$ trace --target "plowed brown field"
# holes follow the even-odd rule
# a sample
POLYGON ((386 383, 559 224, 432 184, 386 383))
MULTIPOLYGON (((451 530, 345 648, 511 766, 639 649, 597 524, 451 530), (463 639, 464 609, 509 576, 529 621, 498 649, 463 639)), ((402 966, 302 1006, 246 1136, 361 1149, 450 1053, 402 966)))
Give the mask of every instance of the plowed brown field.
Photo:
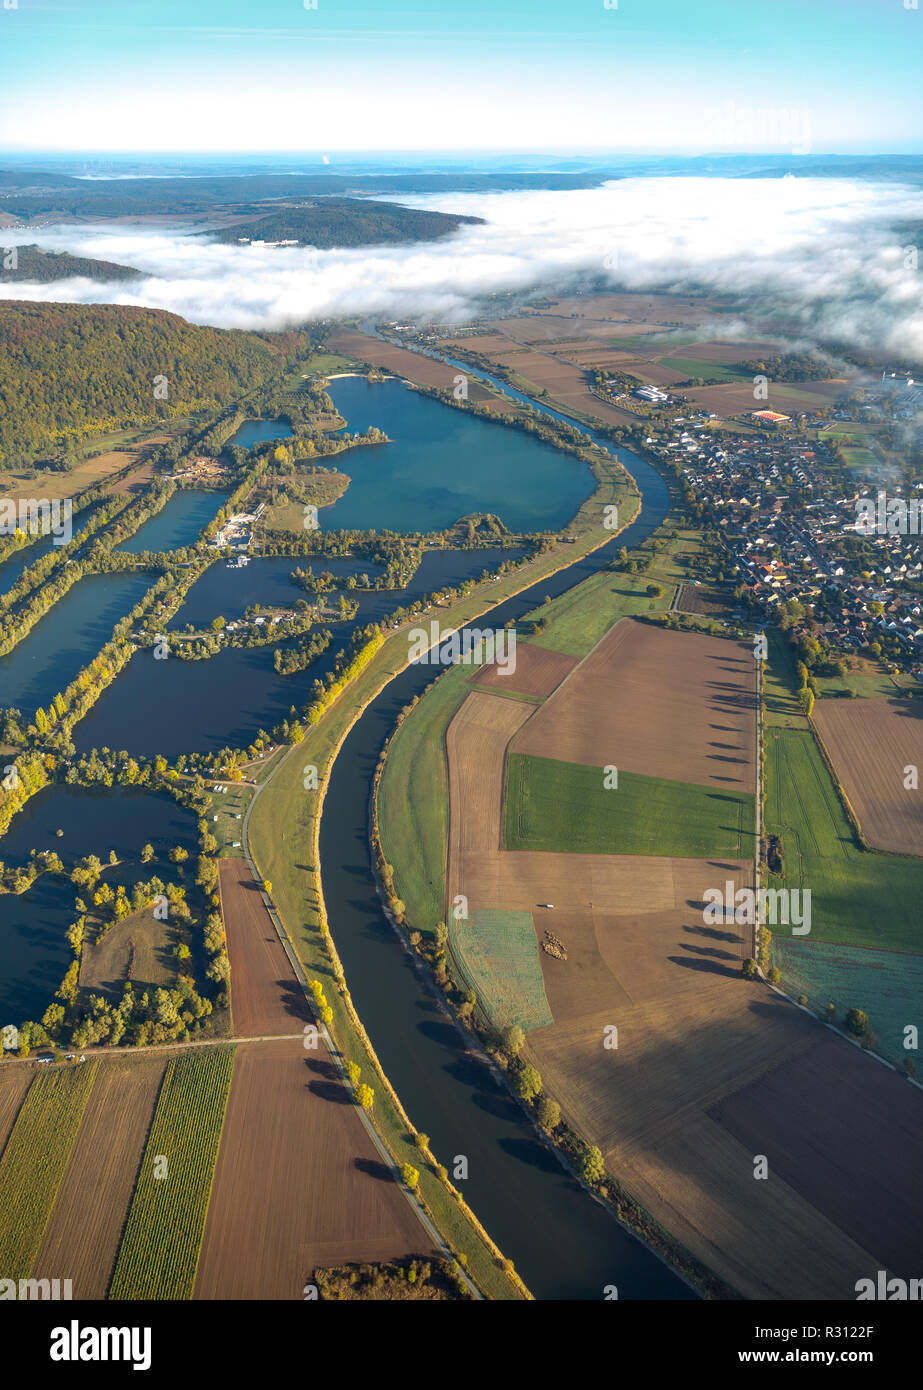
POLYGON ((309 1051, 296 1040, 239 1046, 194 1293, 197 1299, 300 1299, 315 1267, 434 1253, 424 1231, 389 1169, 385 1167, 362 1124, 356 1107, 325 1051, 309 1051))
POLYGON ((719 787, 732 786, 750 792, 755 791, 755 666, 751 647, 695 633, 680 633, 625 619, 615 625, 553 695, 540 707, 512 745, 516 752, 596 766, 611 763, 626 771, 719 787))
POLYGON ((551 650, 524 643, 517 643, 515 670, 505 674, 497 664, 484 664, 470 682, 480 688, 496 689, 502 693, 510 691, 523 694, 546 697, 554 690, 577 663, 577 659, 551 650))
POLYGON ((923 705, 920 701, 882 698, 826 699, 816 702, 813 720, 869 843, 876 848, 897 853, 923 855, 923 793, 904 788, 906 766, 923 767, 923 705))
POLYGON ((302 1033, 311 1016, 302 991, 273 925, 261 893, 243 859, 225 858, 220 861, 219 878, 231 970, 231 1000, 234 1035, 241 1037, 255 1037, 285 1033, 302 1033))

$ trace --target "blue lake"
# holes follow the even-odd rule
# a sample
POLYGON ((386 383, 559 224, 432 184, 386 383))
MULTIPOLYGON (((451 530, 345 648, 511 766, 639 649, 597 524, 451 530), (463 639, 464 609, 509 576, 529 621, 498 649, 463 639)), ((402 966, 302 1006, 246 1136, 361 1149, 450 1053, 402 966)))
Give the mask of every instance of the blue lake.
POLYGON ((258 419, 245 422, 231 439, 230 443, 243 448, 249 448, 258 443, 292 437, 293 429, 284 421, 265 419, 258 419))
POLYGON ((516 428, 489 421, 421 395, 394 378, 373 384, 359 376, 334 379, 327 390, 351 433, 363 433, 372 425, 382 428, 392 443, 358 447, 336 458, 336 465, 352 479, 346 492, 333 506, 320 509, 322 529, 388 529, 401 533, 438 531, 473 512, 493 512, 513 531, 557 530, 567 524, 597 485, 588 467, 574 456, 516 428))
MULTIPOLYGON (((38 792, 14 818, 0 845, 6 864, 25 864, 31 849, 57 851, 68 871, 78 859, 93 853, 105 862, 113 849, 123 863, 106 873, 108 881, 131 884, 140 877, 177 877, 167 858, 168 850, 179 843, 194 855, 197 843, 196 816, 165 794, 134 788, 94 789, 55 784, 38 792), (157 856, 148 867, 140 864, 140 848, 150 841, 157 856)), ((60 984, 73 956, 64 934, 76 916, 75 901, 79 891, 63 876, 42 874, 25 895, 0 894, 0 1024, 20 1024, 27 1019, 40 1018, 60 984)))
POLYGON ((135 554, 179 549, 194 544, 203 528, 213 519, 223 504, 227 495, 223 492, 197 489, 181 489, 174 494, 157 515, 142 525, 133 537, 117 548, 121 552, 135 554))
POLYGON ((47 706, 57 693, 62 692, 110 638, 116 621, 128 614, 153 583, 152 575, 145 573, 88 575, 77 582, 8 654, 0 658, 0 706, 19 708, 30 720, 37 706, 47 706))

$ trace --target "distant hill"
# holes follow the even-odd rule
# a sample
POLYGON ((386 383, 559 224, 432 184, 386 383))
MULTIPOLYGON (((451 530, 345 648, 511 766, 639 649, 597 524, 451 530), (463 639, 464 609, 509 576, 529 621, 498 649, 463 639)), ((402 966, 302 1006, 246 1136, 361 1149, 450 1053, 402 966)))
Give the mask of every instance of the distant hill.
POLYGON ((483 224, 482 218, 411 209, 392 203, 350 199, 330 198, 314 204, 275 211, 209 234, 226 243, 235 243, 245 238, 269 241, 295 240, 300 244, 321 248, 350 247, 435 240, 453 233, 463 224, 483 224))
POLYGON ((141 274, 138 270, 112 262, 75 256, 65 253, 55 253, 42 250, 35 244, 16 247, 17 268, 6 269, 0 259, 0 289, 6 281, 24 281, 44 283, 74 276, 81 276, 101 281, 134 279, 141 274))
POLYGON ((310 346, 307 333, 260 334, 192 325, 172 313, 136 307, 0 302, 0 464, 18 466, 59 451, 96 432, 217 407, 276 381, 295 355, 310 346), (155 399, 155 377, 166 383, 167 400, 155 399))
POLYGON ((497 191, 505 189, 567 189, 597 187, 609 175, 598 171, 586 173, 496 172, 418 173, 367 175, 305 174, 263 174, 178 178, 144 178, 79 180, 60 175, 0 171, 0 212, 24 221, 40 217, 47 223, 50 216, 65 220, 141 216, 202 215, 235 212, 254 215, 275 210, 270 200, 311 198, 334 194, 344 198, 357 195, 497 191))

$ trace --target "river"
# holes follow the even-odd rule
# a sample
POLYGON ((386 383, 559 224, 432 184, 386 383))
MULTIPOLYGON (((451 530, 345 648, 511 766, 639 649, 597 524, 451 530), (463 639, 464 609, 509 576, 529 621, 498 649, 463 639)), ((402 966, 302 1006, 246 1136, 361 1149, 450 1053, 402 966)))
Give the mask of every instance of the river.
MULTIPOLYGON (((407 667, 369 706, 348 735, 332 768, 320 830, 320 857, 324 895, 331 929, 354 1003, 385 1070, 415 1125, 430 1135, 434 1152, 451 1169, 456 1154, 468 1158, 469 1177, 463 1185, 467 1201, 539 1299, 604 1299, 606 1287, 615 1285, 620 1299, 694 1299, 688 1286, 622 1226, 578 1183, 564 1171, 505 1088, 501 1087, 440 1008, 433 988, 418 971, 382 912, 370 870, 367 811, 376 760, 400 710, 433 679, 432 666, 407 667)), ((640 485, 643 506, 639 518, 604 547, 489 611, 492 628, 520 618, 547 596, 563 593, 607 564, 615 547, 636 547, 664 520, 670 503, 666 482, 647 462, 626 449, 616 452, 640 485)), ((564 419, 569 418, 532 401, 534 409, 564 419)), ((603 447, 612 447, 606 438, 586 430, 603 447)))

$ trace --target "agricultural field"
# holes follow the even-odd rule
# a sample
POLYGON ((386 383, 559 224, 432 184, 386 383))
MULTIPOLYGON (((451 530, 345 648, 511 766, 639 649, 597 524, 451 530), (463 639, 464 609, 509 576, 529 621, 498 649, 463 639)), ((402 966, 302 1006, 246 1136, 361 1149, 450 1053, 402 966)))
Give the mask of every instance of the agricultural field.
POLYGON ((235 1058, 235 1047, 223 1046, 189 1050, 168 1063, 120 1247, 109 1292, 110 1299, 167 1299, 190 1298, 193 1288, 235 1058))
POLYGON ((834 785, 811 731, 771 727, 766 730, 766 831, 781 838, 785 876, 770 875, 770 888, 811 889, 811 940, 896 951, 919 952, 922 945, 918 904, 923 894, 923 860, 901 855, 877 853, 862 849, 852 830, 834 785))
POLYGON ((594 767, 551 758, 509 753, 504 792, 504 848, 510 850, 555 850, 568 853, 653 854, 675 857, 740 856, 754 853, 754 796, 743 793, 719 792, 696 784, 640 775, 632 772, 618 772, 616 786, 607 785, 603 766, 594 767))
POLYGON ((923 767, 923 700, 869 698, 848 700, 824 700, 816 703, 812 720, 856 815, 866 840, 874 848, 899 854, 923 856, 923 792, 906 787, 907 767, 923 767))
POLYGON ((231 970, 231 1006, 234 1035, 244 1037, 301 1033, 312 1017, 300 985, 296 979, 265 904, 261 887, 254 880, 244 858, 227 857, 220 860, 219 882, 231 970))
POLYGON ((480 909, 472 912, 467 919, 452 922, 451 933, 452 952, 464 980, 476 993, 481 1007, 494 1026, 500 1029, 516 1024, 525 1031, 550 1025, 553 1021, 545 993, 532 915, 526 911, 480 909))
POLYGON ((323 1046, 309 1052, 300 1037, 280 1042, 258 1042, 240 1045, 193 1296, 199 1299, 300 1299, 316 1267, 352 1261, 383 1260, 431 1253, 429 1240, 395 1178, 393 1169, 385 1165, 360 1121, 356 1104, 323 1046))
POLYGON ((90 1062, 72 1067, 45 1067, 36 1075, 21 1106, 0 1160, 0 1266, 6 1278, 25 1278, 32 1273, 93 1085, 98 1063, 90 1062))
MULTIPOLYGON (((806 1146, 821 1145, 829 1108, 839 1105, 815 1069, 801 1077, 797 1060, 825 1037, 815 1019, 741 976, 741 962, 754 951, 749 927, 707 925, 702 912, 708 888, 752 884, 753 859, 566 852, 568 848, 499 850, 504 757, 529 737, 534 726, 574 698, 587 667, 605 695, 581 713, 591 747, 607 746, 609 712, 635 702, 654 711, 650 758, 665 757, 671 769, 703 765, 697 709, 714 698, 714 677, 737 676, 735 644, 651 629, 673 647, 670 674, 656 679, 680 687, 689 704, 671 710, 651 689, 641 700, 642 671, 652 680, 658 665, 607 639, 536 709, 473 693, 452 719, 446 740, 449 769, 449 895, 464 893, 478 936, 479 955, 464 961, 481 1006, 497 1024, 517 1016, 526 1034, 524 1053, 574 1129, 604 1153, 608 1168, 655 1219, 745 1298, 853 1298, 856 1279, 880 1256, 863 1243, 869 1227, 842 1212, 841 1193, 862 1190, 873 1213, 913 1200, 913 1177, 904 1171, 895 1204, 890 1169, 887 1182, 869 1177, 863 1158, 841 1152, 836 1198, 787 1173, 754 1191, 752 1154, 773 1149, 773 1135, 794 1129, 782 1115, 743 1140, 738 1133, 745 1107, 734 1098, 791 1062, 791 1105, 806 1146), (551 1022, 535 1026, 537 992, 529 971, 537 958, 551 1022), (535 955, 526 949, 524 927, 532 919, 535 955), (565 954, 542 950, 550 932, 565 954), (602 1046, 611 1027, 617 1027, 617 1048, 602 1046), (599 652, 609 666, 591 667, 599 652)), ((911 1124, 917 1094, 898 1082, 879 1106, 896 1127, 911 1124)), ((876 1063, 838 1039, 848 1073, 847 1086, 875 1085, 876 1063)), ((744 696, 740 717, 755 725, 752 649, 746 648, 746 677, 730 686, 744 696)), ((883 1222, 896 1257, 903 1252, 894 1223, 883 1222)), ((554 840, 558 806, 548 797, 549 840, 554 840)), ((465 945, 457 924, 450 922, 450 946, 465 945)), ((556 733, 545 732, 543 748, 559 751, 556 733)), ((754 772, 751 740, 745 776, 751 786, 754 772)))
POLYGON ((490 690, 502 694, 512 693, 542 699, 550 695, 577 663, 575 659, 532 643, 516 641, 516 669, 507 671, 495 664, 484 664, 470 682, 481 690, 490 690))
POLYGON ((923 1035, 923 955, 842 945, 806 939, 792 940, 777 934, 772 943, 772 959, 780 969, 787 992, 807 1003, 819 1015, 828 1016, 829 1005, 834 1005, 834 1018, 841 1024, 848 1009, 859 1008, 867 1014, 876 1040, 874 1048, 896 1066, 901 1067, 907 1058, 914 1060, 915 1054, 905 1048, 905 1027, 913 1024, 923 1035))
POLYGON ((164 1053, 141 1054, 108 1056, 99 1064, 95 1081, 35 1266, 36 1273, 50 1277, 64 1271, 72 1279, 74 1299, 105 1299, 166 1064, 164 1053))
POLYGON ((727 792, 755 791, 755 664, 751 646, 697 633, 683 633, 626 619, 614 626, 553 695, 537 711, 512 745, 515 752, 544 756, 549 748, 563 761, 598 766, 612 763, 617 769, 679 782, 697 783, 727 792))

